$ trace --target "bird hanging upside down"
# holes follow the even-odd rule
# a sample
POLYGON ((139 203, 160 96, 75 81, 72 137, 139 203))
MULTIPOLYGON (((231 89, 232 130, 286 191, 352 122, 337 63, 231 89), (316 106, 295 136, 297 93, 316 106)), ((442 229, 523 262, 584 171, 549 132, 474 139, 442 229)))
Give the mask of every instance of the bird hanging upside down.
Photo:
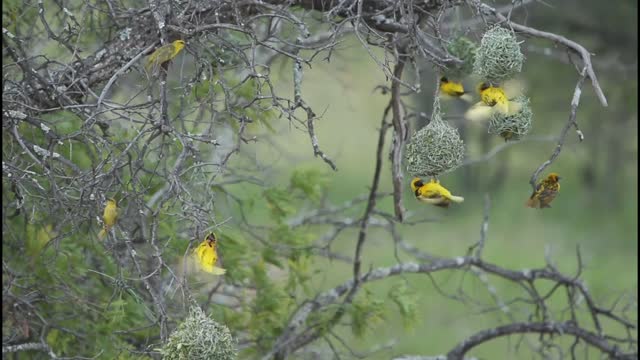
POLYGON ((194 255, 198 263, 203 270, 212 274, 217 275, 222 275, 226 273, 226 270, 215 266, 218 258, 217 249, 217 240, 215 234, 211 231, 205 238, 195 250, 194 248, 194 255))
POLYGON ((420 178, 414 178, 411 183, 411 187, 416 197, 419 201, 441 207, 448 207, 451 202, 460 203, 464 201, 463 197, 452 195, 450 191, 443 187, 436 178, 425 184, 420 178))

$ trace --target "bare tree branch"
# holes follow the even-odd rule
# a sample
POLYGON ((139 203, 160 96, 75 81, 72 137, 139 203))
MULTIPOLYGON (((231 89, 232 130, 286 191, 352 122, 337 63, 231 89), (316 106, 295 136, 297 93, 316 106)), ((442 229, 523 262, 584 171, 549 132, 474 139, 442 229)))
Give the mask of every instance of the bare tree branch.
POLYGON ((552 164, 555 159, 559 156, 565 141, 568 131, 572 126, 576 127, 580 140, 583 139, 582 133, 578 128, 576 120, 577 108, 578 108, 581 95, 581 90, 586 77, 586 66, 582 72, 580 77, 576 85, 571 103, 571 109, 569 119, 561 131, 558 142, 555 149, 550 158, 538 167, 533 174, 529 182, 534 190, 536 189, 536 184, 539 174, 547 167, 552 164))

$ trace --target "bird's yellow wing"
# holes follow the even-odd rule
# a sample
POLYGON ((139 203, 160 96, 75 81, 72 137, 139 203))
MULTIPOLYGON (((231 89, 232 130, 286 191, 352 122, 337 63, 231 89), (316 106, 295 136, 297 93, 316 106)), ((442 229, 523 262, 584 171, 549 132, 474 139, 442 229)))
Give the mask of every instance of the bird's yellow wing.
POLYGON ((450 81, 446 78, 442 76, 440 84, 440 97, 444 99, 461 99, 468 102, 472 102, 472 96, 466 92, 462 83, 458 82, 450 81))
POLYGON ((170 44, 158 48, 155 52, 150 55, 145 66, 148 71, 158 66, 164 62, 169 60, 171 55, 173 52, 173 46, 170 44))
POLYGON ((177 40, 172 43, 165 45, 159 48, 155 51, 149 56, 145 67, 147 71, 154 70, 159 66, 164 63, 172 59, 178 55, 185 46, 185 42, 182 40, 177 40))
POLYGON ((417 199, 421 201, 429 204, 436 205, 442 203, 442 202, 448 200, 438 194, 432 194, 431 196, 423 195, 418 196, 417 199))
POLYGON ((477 122, 488 120, 492 116, 494 111, 493 107, 487 105, 481 101, 475 104, 468 109, 465 113, 464 118, 470 121, 477 122))
POLYGON ((98 237, 99 240, 103 238, 107 233, 115 224, 117 220, 118 216, 118 210, 116 201, 112 199, 108 199, 103 214, 103 229, 99 232, 98 237))
POLYGON ((221 275, 226 273, 226 270, 215 266, 218 257, 216 249, 214 243, 205 239, 194 251, 195 258, 201 269, 209 273, 216 275, 221 275))

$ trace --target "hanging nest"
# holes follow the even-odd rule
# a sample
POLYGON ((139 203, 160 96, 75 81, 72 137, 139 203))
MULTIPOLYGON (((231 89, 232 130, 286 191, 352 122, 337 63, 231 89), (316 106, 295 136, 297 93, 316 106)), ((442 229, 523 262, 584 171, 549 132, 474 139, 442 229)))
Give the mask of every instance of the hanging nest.
POLYGON ((442 115, 440 111, 439 100, 436 96, 434 104, 434 109, 430 123, 415 133, 406 145, 406 152, 407 172, 414 176, 425 177, 434 177, 440 174, 453 170, 459 166, 463 159, 465 151, 464 143, 460 137, 457 129, 450 126, 442 120, 442 115))
POLYGON ((488 133, 499 135, 505 139, 505 141, 513 141, 518 140, 529 132, 532 126, 532 111, 529 102, 529 98, 523 95, 520 95, 513 100, 521 105, 521 110, 512 115, 504 115, 496 111, 489 120, 488 133))
POLYGON ((472 73, 475 60, 476 52, 477 48, 476 44, 466 37, 460 36, 451 42, 447 47, 448 52, 452 55, 462 60, 462 64, 453 67, 445 71, 445 76, 456 79, 457 78, 461 78, 469 75, 472 73))
POLYGON ((474 63, 473 72, 489 82, 498 83, 510 78, 521 71, 524 60, 524 56, 513 32, 502 27, 496 26, 485 33, 481 41, 480 47, 477 49, 474 63))
POLYGON ((192 307, 189 315, 170 336, 166 344, 162 347, 161 352, 164 360, 181 360, 186 359, 203 360, 207 359, 218 360, 231 360, 236 358, 236 354, 235 343, 228 328, 218 323, 209 317, 198 307, 192 307))

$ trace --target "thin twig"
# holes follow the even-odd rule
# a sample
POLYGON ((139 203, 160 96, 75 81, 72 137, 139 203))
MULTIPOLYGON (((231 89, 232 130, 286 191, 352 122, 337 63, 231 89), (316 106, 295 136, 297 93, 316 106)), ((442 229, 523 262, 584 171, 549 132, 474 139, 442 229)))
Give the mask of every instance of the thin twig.
POLYGON ((536 183, 539 175, 545 168, 552 164, 559 155, 565 142, 568 131, 574 125, 577 129, 576 118, 577 108, 578 108, 581 95, 581 89, 584 83, 586 76, 586 68, 585 66, 576 85, 573 97, 571 103, 571 110, 569 118, 562 130, 560 134, 558 142, 555 149, 550 158, 540 165, 533 174, 529 182, 535 191, 536 187, 536 183))
POLYGON ((307 128, 311 140, 314 156, 320 156, 324 162, 328 164, 334 171, 338 171, 334 162, 320 149, 313 122, 316 115, 312 110, 302 99, 301 91, 303 71, 302 68, 302 63, 299 61, 294 61, 293 71, 294 87, 294 108, 290 110, 295 112, 295 109, 299 107, 305 110, 307 114, 307 128))

